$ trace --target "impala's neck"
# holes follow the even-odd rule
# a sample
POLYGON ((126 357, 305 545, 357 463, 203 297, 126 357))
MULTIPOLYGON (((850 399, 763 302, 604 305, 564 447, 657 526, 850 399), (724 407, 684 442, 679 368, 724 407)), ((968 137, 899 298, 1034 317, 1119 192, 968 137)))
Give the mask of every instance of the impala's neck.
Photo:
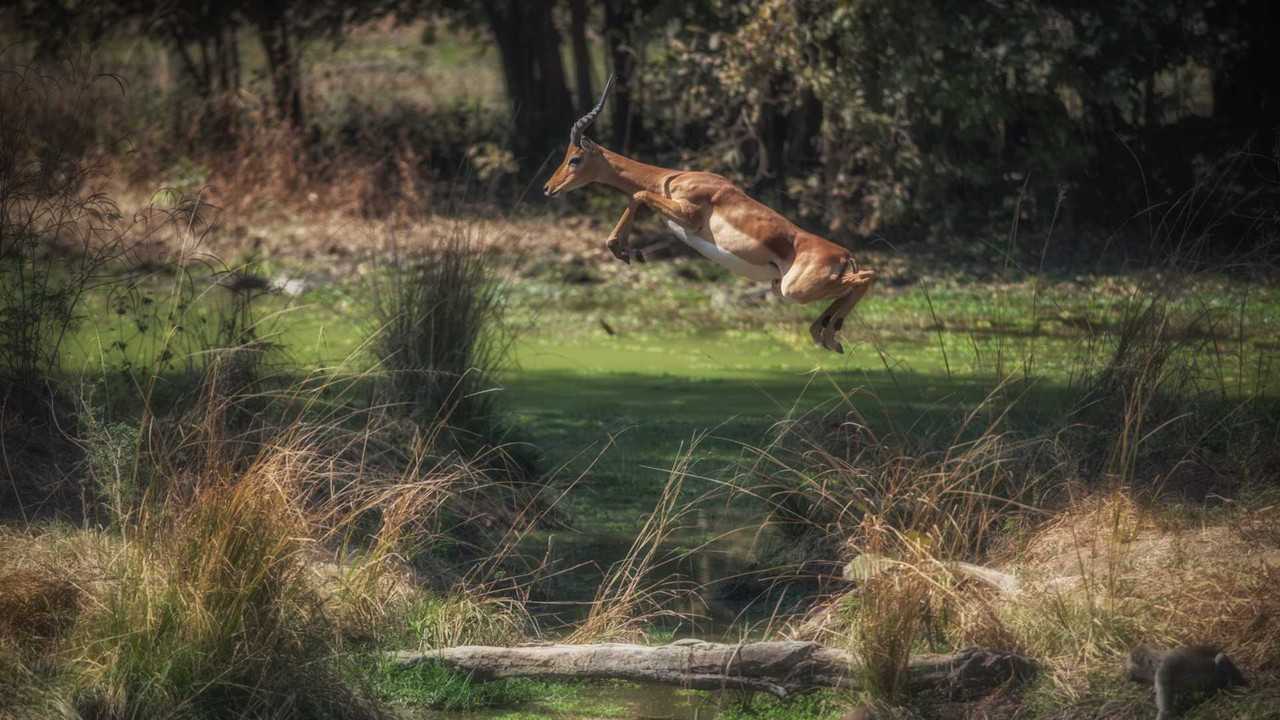
POLYGON ((666 178, 677 171, 647 164, 636 161, 602 147, 600 151, 607 164, 608 168, 597 181, 614 188, 628 195, 644 190, 661 194, 663 190, 663 183, 666 178))

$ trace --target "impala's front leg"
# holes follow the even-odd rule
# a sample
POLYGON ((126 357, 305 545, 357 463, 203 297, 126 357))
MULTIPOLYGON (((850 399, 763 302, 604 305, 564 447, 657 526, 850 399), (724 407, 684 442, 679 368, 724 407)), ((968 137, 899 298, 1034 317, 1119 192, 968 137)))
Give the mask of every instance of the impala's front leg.
POLYGON ((625 263, 629 264, 633 254, 629 241, 629 235, 634 216, 641 203, 633 198, 630 202, 607 240, 607 247, 616 258, 621 260, 625 263))
POLYGON ((696 232, 703 222, 702 214, 698 206, 686 200, 671 198, 656 193, 641 190, 633 195, 633 202, 643 203, 665 217, 691 230, 696 232))

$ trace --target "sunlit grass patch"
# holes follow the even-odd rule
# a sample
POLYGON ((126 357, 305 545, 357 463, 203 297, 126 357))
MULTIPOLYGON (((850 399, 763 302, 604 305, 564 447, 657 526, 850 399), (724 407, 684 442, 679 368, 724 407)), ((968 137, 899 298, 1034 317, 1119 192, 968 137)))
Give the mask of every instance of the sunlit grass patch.
POLYGON ((363 661, 375 666, 368 678, 374 691, 390 702, 417 707, 457 712, 499 707, 509 707, 529 703, 546 695, 548 688, 546 684, 524 679, 499 680, 490 682, 473 681, 466 675, 432 662, 417 663, 407 668, 401 668, 385 661, 370 658, 363 661))
POLYGON ((515 601, 493 597, 473 596, 461 592, 440 597, 430 596, 422 597, 408 607, 402 621, 407 625, 413 641, 422 649, 444 648, 465 645, 509 645, 523 641, 534 634, 535 627, 525 608, 515 601))

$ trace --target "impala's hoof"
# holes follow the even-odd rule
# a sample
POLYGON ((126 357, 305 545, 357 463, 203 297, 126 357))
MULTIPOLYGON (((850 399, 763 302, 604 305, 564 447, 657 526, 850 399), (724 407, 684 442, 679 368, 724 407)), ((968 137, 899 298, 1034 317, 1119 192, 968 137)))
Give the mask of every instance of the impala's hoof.
POLYGON ((843 353, 843 349, 840 343, 836 339, 836 329, 832 321, 822 327, 821 336, 821 345, 826 349, 838 353, 843 353))
POLYGON ((814 344, 819 347, 825 349, 826 345, 823 340, 822 333, 823 329, 819 323, 815 323, 810 326, 810 333, 814 344))
POLYGON ((624 247, 623 241, 617 237, 610 237, 606 244, 608 249, 616 259, 623 261, 625 263, 630 264, 630 259, 631 253, 630 249, 624 247))

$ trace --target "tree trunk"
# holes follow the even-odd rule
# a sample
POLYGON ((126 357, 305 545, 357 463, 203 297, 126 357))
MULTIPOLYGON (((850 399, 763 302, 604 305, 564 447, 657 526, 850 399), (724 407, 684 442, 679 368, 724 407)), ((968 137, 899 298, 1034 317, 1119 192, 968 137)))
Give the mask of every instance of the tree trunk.
POLYGON ((565 138, 574 119, 572 98, 569 93, 560 52, 560 37, 552 21, 551 3, 543 1, 485 0, 484 7, 487 22, 499 49, 507 95, 514 119, 513 145, 520 160, 527 165, 538 162, 553 149, 558 138, 565 138))
POLYGON ((185 37, 175 29, 171 31, 169 40, 173 55, 179 59, 183 74, 196 93, 202 97, 207 97, 209 90, 209 80, 204 72, 204 68, 199 65, 189 51, 185 37))
POLYGON ((822 104, 808 87, 797 89, 786 77, 774 76, 766 88, 757 121, 754 137, 760 147, 750 149, 746 157, 755 159, 757 170, 752 190, 768 203, 794 210, 786 191, 788 179, 818 164, 817 142, 822 120, 822 104), (799 95, 799 101, 793 108, 787 100, 792 94, 799 95))
MULTIPOLYGON (((483 681, 517 676, 550 679, 615 679, 641 683, 673 685, 700 690, 738 689, 766 692, 780 698, 820 688, 859 688, 863 672, 850 653, 809 642, 791 641, 754 642, 737 645, 685 640, 662 646, 620 644, 505 647, 464 646, 420 653, 397 653, 394 658, 402 668, 425 662, 437 662, 483 681)), ((913 690, 944 689, 953 697, 989 690, 1013 679, 1025 679, 1034 667, 1029 659, 1011 653, 973 648, 949 655, 921 655, 910 658, 907 685, 913 690)))
POLYGON ((234 26, 220 28, 213 37, 215 51, 214 60, 216 67, 216 72, 211 72, 218 80, 218 86, 217 90, 220 94, 229 95, 236 93, 239 89, 240 82, 239 67, 239 52, 238 43, 234 26))
POLYGON ((258 4, 254 17, 271 79, 275 104, 279 116, 294 128, 300 130, 304 125, 301 80, 301 64, 296 51, 296 42, 292 35, 288 15, 288 0, 271 0, 258 4))
POLYGON ((1239 29, 1245 49, 1234 60, 1215 68, 1213 76, 1214 117, 1230 128, 1259 135, 1265 149, 1270 149, 1275 139, 1274 134, 1280 126, 1280 76, 1274 70, 1280 61, 1280 43, 1275 42, 1274 31, 1280 20, 1280 11, 1272 0, 1251 0, 1237 5, 1229 4, 1219 11, 1227 15, 1218 22, 1234 22, 1239 29))
POLYGON ((756 165, 755 175, 751 184, 751 192, 765 203, 786 210, 784 187, 788 171, 787 124, 786 95, 792 87, 785 77, 776 74, 769 78, 764 87, 753 139, 756 146, 746 157, 756 165))
POLYGON ((529 34, 539 38, 537 45, 537 64, 538 84, 532 89, 540 95, 538 99, 547 111, 546 116, 550 124, 549 130, 566 133, 572 121, 571 101, 561 48, 561 37, 553 21, 551 2, 522 4, 529 16, 529 27, 533 29, 532 33, 526 31, 525 42, 529 42, 529 34))
POLYGON ((823 118, 823 105, 810 88, 806 87, 800 91, 801 95, 799 106, 792 110, 788 118, 789 128, 788 146, 794 167, 808 169, 817 166, 821 160, 819 148, 823 118))
POLYGON ((604 4, 604 35, 612 68, 617 77, 612 103, 612 147, 619 152, 627 152, 632 144, 638 141, 644 132, 640 116, 633 109, 634 72, 636 65, 636 54, 634 38, 634 10, 631 0, 607 0, 604 4))
POLYGON ((571 18, 571 35, 578 105, 577 114, 585 114, 593 105, 595 101, 592 78, 590 53, 586 35, 586 27, 589 13, 585 0, 570 0, 571 18))

